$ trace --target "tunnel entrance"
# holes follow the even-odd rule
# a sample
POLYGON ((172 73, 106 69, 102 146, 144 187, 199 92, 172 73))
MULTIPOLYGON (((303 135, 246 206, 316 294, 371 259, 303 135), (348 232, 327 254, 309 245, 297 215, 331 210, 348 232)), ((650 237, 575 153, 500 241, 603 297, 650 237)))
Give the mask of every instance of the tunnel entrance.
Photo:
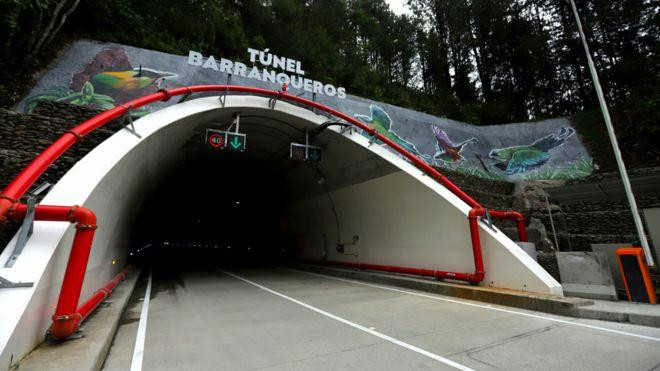
POLYGON ((320 124, 288 119, 272 112, 228 111, 220 117, 201 119, 189 124, 195 127, 181 143, 166 172, 160 175, 140 201, 141 206, 132 227, 129 260, 137 258, 155 264, 187 261, 191 264, 206 259, 227 264, 261 264, 301 258, 305 245, 316 250, 308 259, 325 259, 329 249, 358 258, 355 252, 345 251, 345 245, 355 245, 357 234, 342 238, 342 214, 350 218, 351 210, 338 211, 333 201, 333 191, 398 171, 396 167, 378 156, 342 139, 337 131, 347 126, 327 119, 320 124), (314 204, 302 206, 309 219, 330 222, 331 226, 305 239, 305 221, 291 219, 291 204, 317 196, 314 204), (210 133, 236 130, 240 120, 240 135, 245 135, 247 143, 244 151, 218 148, 210 139, 210 133), (293 153, 300 142, 322 151, 323 161, 303 161, 293 153))
POLYGON ((211 259, 216 262, 239 264, 273 262, 293 253, 286 215, 284 194, 281 184, 283 176, 265 163, 246 157, 245 153, 220 152, 209 148, 195 138, 194 143, 188 146, 185 160, 163 178, 146 198, 137 217, 131 243, 130 257, 155 264, 162 258, 177 260, 211 259), (187 203, 172 202, 185 196, 187 203))
MULTIPOLYGON (((279 93, 273 98, 245 94, 194 99, 156 111, 135 122, 134 130, 121 130, 97 147, 74 166, 41 202, 59 205, 82 205, 96 213, 99 223, 87 269, 101 272, 85 278, 82 296, 88 295, 114 275, 119 267, 147 249, 182 247, 224 249, 229 256, 237 256, 237 251, 270 258, 278 256, 293 257, 342 265, 452 279, 486 281, 493 286, 561 294, 560 285, 505 235, 470 215, 476 202, 451 183, 438 182, 439 173, 380 133, 337 111, 294 96, 286 95, 292 103, 278 100, 279 93), (227 151, 207 144, 207 130, 230 131, 243 136, 244 152, 227 151), (300 162, 289 159, 292 143, 308 143, 323 150, 322 162, 300 162), (364 132, 346 126, 348 122, 362 128, 364 132), (389 150, 385 143, 401 154, 389 150)), ((66 252, 72 237, 72 227, 58 224, 56 233, 44 225, 47 248, 42 263, 56 269, 66 265, 66 252), (48 257, 57 251, 56 260, 48 257)))
MULTIPOLYGON (((299 258, 359 268, 395 271, 432 277, 467 277, 477 267, 472 236, 483 246, 483 285, 561 295, 561 286, 504 234, 482 222, 466 218, 473 208, 455 192, 428 175, 438 172, 419 164, 420 160, 398 146, 405 159, 378 143, 390 140, 380 133, 377 138, 358 131, 323 125, 336 119, 307 108, 316 106, 332 111, 308 100, 303 107, 272 98, 244 94, 199 98, 160 109, 135 121, 133 130, 120 130, 77 162, 43 198, 42 205, 79 205, 95 214, 98 223, 82 227, 94 231, 93 242, 87 243, 89 258, 80 273, 76 294, 91 301, 139 253, 149 258, 148 251, 178 251, 167 259, 176 267, 188 259, 199 267, 200 263, 239 260, 272 262, 282 258, 299 258), (227 130, 237 113, 241 118, 240 133, 246 136, 245 152, 210 151, 203 140, 206 129, 227 130), (311 144, 323 149, 323 160, 316 164, 289 160, 290 144, 303 141, 306 133, 314 132, 311 144), (205 250, 213 255, 193 255, 189 252, 205 250)), ((24 254, 11 271, 14 281, 35 282, 35 289, 9 292, 0 302, 23 304, 11 306, 11 313, 1 312, 8 320, 0 333, 7 342, 1 357, 23 352, 41 340, 52 313, 40 308, 55 307, 77 230, 68 223, 37 221, 24 254)), ((148 97, 153 101, 170 97, 162 92, 148 97)), ((77 138, 76 133, 57 140, 74 143, 77 138)), ((14 187, 17 193, 30 182, 21 180, 14 187)), ((333 110, 334 115, 356 123, 355 119, 333 110)), ((301 102, 301 98, 286 95, 290 101, 301 102)), ((79 126, 93 131, 88 122, 79 126)), ((5 260, 13 245, 2 253, 5 260)), ((269 92, 278 97, 282 92, 269 92)))

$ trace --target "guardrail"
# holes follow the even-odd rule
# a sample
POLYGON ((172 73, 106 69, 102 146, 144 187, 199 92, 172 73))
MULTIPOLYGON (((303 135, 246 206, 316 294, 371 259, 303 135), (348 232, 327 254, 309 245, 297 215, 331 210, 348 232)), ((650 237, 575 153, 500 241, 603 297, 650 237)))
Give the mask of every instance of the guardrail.
MULTIPOLYGON (((520 241, 527 241, 524 217, 519 212, 487 210, 438 171, 416 156, 386 137, 352 117, 320 103, 287 93, 285 84, 280 91, 234 85, 197 85, 160 91, 133 100, 103 112, 67 131, 42 152, 11 181, 0 195, 0 223, 10 219, 22 219, 27 206, 18 201, 52 163, 58 159, 64 152, 89 133, 115 119, 127 114, 132 110, 159 101, 168 101, 172 96, 184 95, 183 101, 193 93, 218 91, 226 94, 230 92, 247 93, 266 96, 272 99, 294 102, 328 113, 357 127, 402 155, 417 167, 449 190, 472 208, 468 216, 475 267, 475 273, 452 272, 437 270, 433 272, 433 277, 441 279, 447 278, 477 283, 483 280, 485 274, 477 219, 488 213, 493 218, 516 220, 520 241)), ((76 331, 82 319, 80 312, 88 307, 77 308, 92 241, 96 218, 91 211, 81 207, 46 206, 40 205, 36 207, 35 220, 53 220, 75 222, 77 230, 61 289, 58 304, 51 328, 51 333, 55 338, 64 339, 76 331), (93 219, 93 223, 85 222, 93 219)), ((428 275, 428 271, 420 269, 355 263, 359 268, 428 275)))

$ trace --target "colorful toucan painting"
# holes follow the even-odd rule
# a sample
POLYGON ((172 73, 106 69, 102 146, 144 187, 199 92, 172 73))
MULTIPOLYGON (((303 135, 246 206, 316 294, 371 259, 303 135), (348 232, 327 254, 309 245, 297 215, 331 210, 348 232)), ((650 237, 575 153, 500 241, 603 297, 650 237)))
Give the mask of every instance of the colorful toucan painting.
MULTIPOLYGON (((133 67, 122 47, 112 47, 98 52, 82 69, 73 74, 67 86, 52 86, 40 93, 29 97, 26 101, 23 112, 32 112, 39 101, 45 100, 65 102, 105 110, 139 97, 156 91, 161 88, 164 81, 178 76, 174 73, 166 72, 140 66, 133 67)), ((140 116, 149 112, 146 108, 131 111, 133 115, 140 116)))
POLYGON ((434 133, 436 140, 436 152, 432 158, 437 162, 438 160, 447 163, 457 163, 463 160, 463 158, 460 153, 467 144, 478 143, 478 138, 472 137, 457 144, 454 144, 452 140, 448 136, 444 130, 435 125, 431 125, 432 132, 434 133))
POLYGON ((574 134, 575 130, 569 127, 562 127, 557 134, 550 134, 535 141, 529 145, 513 146, 504 148, 494 149, 490 151, 489 156, 494 159, 499 160, 494 166, 503 171, 508 175, 522 173, 541 166, 547 162, 551 157, 550 149, 551 150, 563 144, 570 136, 574 134))
MULTIPOLYGON (((380 134, 386 137, 410 152, 418 156, 423 157, 414 144, 400 137, 394 132, 391 129, 392 120, 388 114, 379 106, 372 104, 370 107, 370 116, 365 115, 355 114, 354 117, 369 127, 376 130, 380 134)), ((370 135, 366 132, 362 132, 363 136, 370 138, 370 135)))
POLYGON ((142 89, 151 85, 156 85, 158 88, 164 79, 177 75, 171 73, 158 71, 146 68, 135 68, 137 69, 122 71, 108 71, 99 73, 91 77, 91 82, 98 91, 117 90, 127 91, 129 90, 142 89))

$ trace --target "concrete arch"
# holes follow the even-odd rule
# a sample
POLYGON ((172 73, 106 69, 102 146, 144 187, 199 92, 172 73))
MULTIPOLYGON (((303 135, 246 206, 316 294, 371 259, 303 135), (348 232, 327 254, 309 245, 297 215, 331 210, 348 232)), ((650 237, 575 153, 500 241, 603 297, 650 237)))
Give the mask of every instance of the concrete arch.
MULTIPOLYGON (((287 173, 285 178, 291 223, 305 238, 304 257, 317 259, 326 253, 331 260, 354 261, 355 257, 328 250, 322 235, 359 236, 359 243, 351 247, 362 262, 466 272, 474 269, 467 215, 471 208, 449 191, 402 158, 353 131, 341 134, 337 128, 329 128, 324 135, 327 147, 324 162, 324 176, 333 180, 330 192, 342 221, 338 229, 326 195, 308 183, 317 180, 307 166, 298 167, 287 173)), ((326 117, 295 105, 279 101, 270 109, 268 98, 246 95, 227 96, 224 107, 217 97, 206 97, 167 107, 137 120, 134 126, 140 138, 126 130, 119 131, 83 158, 54 187, 41 203, 56 205, 82 205, 97 212, 99 228, 96 234, 81 298, 86 298, 119 271, 126 259, 129 234, 137 205, 179 159, 179 150, 196 131, 213 122, 227 122, 234 112, 284 121, 299 129, 313 128, 327 121, 326 117)), ((34 287, 0 291, 0 350, 0 364, 8 364, 11 357, 20 359, 42 340, 55 306, 73 235, 73 227, 65 223, 36 222, 33 235, 20 258, 12 269, 0 268, 0 275, 13 281, 34 282, 34 287)), ((486 272, 484 285, 558 295, 562 295, 561 285, 503 234, 479 224, 486 272)), ((247 155, 258 161, 267 161, 269 153, 250 152, 250 148, 270 148, 268 135, 249 135, 247 155)), ((12 249, 13 241, 0 257, 3 266, 12 249)))

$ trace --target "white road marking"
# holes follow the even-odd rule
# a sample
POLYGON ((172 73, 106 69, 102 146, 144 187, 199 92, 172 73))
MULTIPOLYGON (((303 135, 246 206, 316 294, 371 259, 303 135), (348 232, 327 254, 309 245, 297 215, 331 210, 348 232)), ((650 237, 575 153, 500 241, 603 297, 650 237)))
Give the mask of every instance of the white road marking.
POLYGON ((144 353, 144 349, 147 323, 152 284, 152 273, 150 270, 149 274, 147 286, 142 306, 136 338, 134 350, 131 364, 130 371, 141 371, 144 353))
POLYGON ((467 371, 473 369, 420 348, 407 343, 358 324, 315 307, 298 300, 290 297, 259 284, 234 274, 221 269, 217 269, 221 272, 235 278, 275 295, 299 305, 330 318, 365 332, 399 346, 415 352, 447 365, 458 369, 467 371))
POLYGON ((286 268, 286 269, 300 273, 340 281, 392 291, 421 297, 448 302, 486 309, 512 314, 520 315, 540 319, 546 320, 569 325, 597 330, 654 341, 660 342, 660 338, 638 334, 591 325, 538 315, 501 308, 495 307, 491 305, 482 305, 469 302, 430 295, 368 283, 325 275, 321 274, 303 271, 295 269, 286 268))

